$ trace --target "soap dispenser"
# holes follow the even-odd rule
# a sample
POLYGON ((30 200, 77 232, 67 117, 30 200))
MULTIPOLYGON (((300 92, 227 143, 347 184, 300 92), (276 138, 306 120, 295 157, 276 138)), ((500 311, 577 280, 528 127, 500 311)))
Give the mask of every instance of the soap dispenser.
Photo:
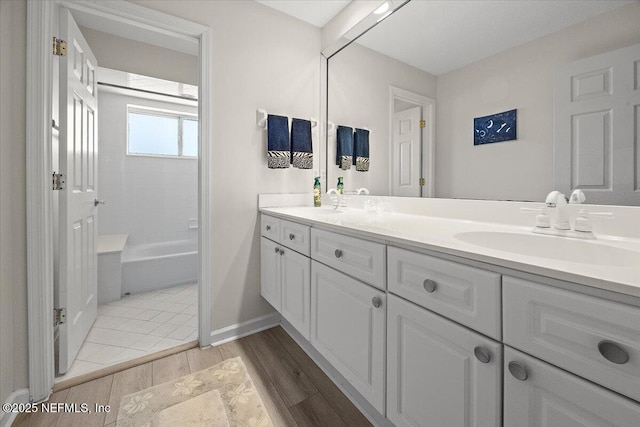
POLYGON ((315 177, 314 188, 314 207, 320 207, 321 205, 321 188, 320 177, 315 177))
POLYGON ((344 194, 344 186, 343 177, 338 177, 337 190, 337 191, 340 195, 344 194))

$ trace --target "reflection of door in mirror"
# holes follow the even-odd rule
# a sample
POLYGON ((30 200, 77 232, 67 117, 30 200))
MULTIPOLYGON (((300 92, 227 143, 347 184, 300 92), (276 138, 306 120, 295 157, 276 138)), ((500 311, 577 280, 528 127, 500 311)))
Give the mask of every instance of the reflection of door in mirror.
POLYGON ((392 196, 417 197, 421 197, 421 188, 420 184, 421 172, 421 150, 420 123, 422 119, 422 107, 409 104, 409 108, 393 113, 393 132, 391 164, 392 186, 392 196))

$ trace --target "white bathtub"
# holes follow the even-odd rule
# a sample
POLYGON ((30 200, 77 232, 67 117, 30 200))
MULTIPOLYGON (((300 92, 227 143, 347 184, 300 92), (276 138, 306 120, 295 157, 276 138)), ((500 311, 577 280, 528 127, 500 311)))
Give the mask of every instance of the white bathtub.
POLYGON ((135 294, 159 289, 181 284, 195 282, 197 278, 197 241, 185 240, 129 246, 125 249, 122 259, 122 294, 128 293, 135 294))

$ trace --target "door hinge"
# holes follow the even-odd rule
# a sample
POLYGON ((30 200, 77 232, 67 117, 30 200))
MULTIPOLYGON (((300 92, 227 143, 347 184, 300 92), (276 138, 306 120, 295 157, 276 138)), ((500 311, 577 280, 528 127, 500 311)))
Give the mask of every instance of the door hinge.
POLYGON ((53 37, 52 44, 52 51, 53 55, 61 56, 65 56, 66 55, 67 45, 66 41, 53 37))
POLYGON ((53 172, 52 177, 52 190, 56 191, 58 190, 62 190, 64 189, 65 181, 65 175, 63 174, 58 174, 55 172, 53 172))
POLYGON ((62 324, 66 323, 66 308, 59 308, 55 309, 54 307, 54 327, 62 324))
POLYGON ((420 120, 419 124, 420 128, 425 128, 426 124, 425 120, 420 120))
POLYGON ((420 178, 419 180, 419 184, 420 186, 424 186, 425 184, 425 180, 424 178, 420 178))

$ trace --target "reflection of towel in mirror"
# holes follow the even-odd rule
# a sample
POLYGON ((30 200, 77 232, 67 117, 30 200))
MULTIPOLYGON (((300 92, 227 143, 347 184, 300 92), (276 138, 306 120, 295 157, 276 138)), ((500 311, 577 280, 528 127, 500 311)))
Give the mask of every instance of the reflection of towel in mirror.
POLYGON ((268 115, 267 122, 268 163, 268 168, 288 168, 290 165, 290 148, 289 135, 288 118, 283 116, 268 115))
POLYGON ((356 170, 365 172, 369 170, 369 130, 360 129, 356 128, 353 139, 353 164, 356 165, 356 170))
POLYGON ((336 165, 343 170, 347 170, 351 168, 353 153, 353 130, 351 127, 341 126, 337 126, 336 149, 336 165))
POLYGON ((292 118, 291 135, 291 161, 294 167, 302 169, 312 169, 313 163, 312 145, 311 122, 307 120, 292 118))

